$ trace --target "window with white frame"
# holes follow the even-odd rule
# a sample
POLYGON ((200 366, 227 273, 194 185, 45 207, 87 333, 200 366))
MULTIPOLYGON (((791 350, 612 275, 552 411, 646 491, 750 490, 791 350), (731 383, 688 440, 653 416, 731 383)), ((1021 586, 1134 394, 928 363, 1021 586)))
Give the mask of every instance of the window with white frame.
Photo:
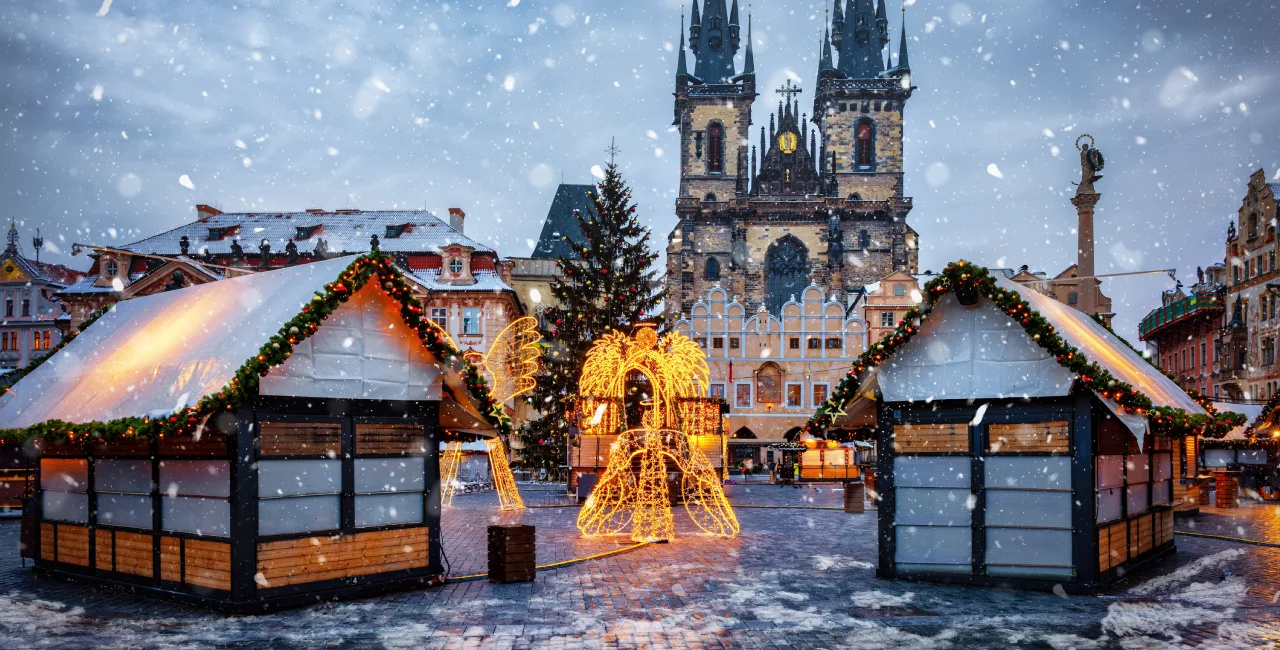
POLYGON ((786 406, 789 408, 799 408, 803 407, 803 384, 799 383, 788 383, 786 386, 786 406))
POLYGON ((480 309, 473 307, 463 308, 463 312, 462 335, 475 336, 480 335, 480 309))
POLYGON ((812 387, 812 407, 816 408, 828 399, 829 391, 829 385, 825 383, 815 384, 812 387))
POLYGON ((430 320, 442 329, 447 329, 448 312, 447 308, 434 307, 430 309, 430 320))
POLYGON ((895 284, 893 287, 893 296, 898 297, 905 296, 905 285, 901 284, 895 284))
POLYGON ((725 383, 710 383, 708 390, 708 396, 712 398, 717 398, 722 400, 726 399, 726 387, 725 383))
POLYGON ((881 327, 894 327, 894 312, 887 311, 881 313, 881 327))
POLYGON ((736 407, 748 408, 752 406, 752 383, 737 383, 735 386, 735 399, 734 403, 736 407))

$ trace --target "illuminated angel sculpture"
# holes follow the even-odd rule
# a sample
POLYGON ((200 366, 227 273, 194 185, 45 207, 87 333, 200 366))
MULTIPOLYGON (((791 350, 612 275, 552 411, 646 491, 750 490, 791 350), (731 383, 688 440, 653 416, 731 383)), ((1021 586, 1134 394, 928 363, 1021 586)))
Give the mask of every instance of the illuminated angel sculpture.
MULTIPOLYGON (((648 381, 649 399, 639 427, 621 433, 610 453, 608 466, 580 512, 577 523, 583 534, 618 534, 630 525, 632 541, 661 541, 674 539, 674 521, 668 489, 668 466, 680 472, 686 511, 699 528, 709 534, 731 536, 739 533, 739 524, 726 498, 714 466, 679 427, 677 401, 681 398, 696 398, 706 393, 709 374, 703 350, 688 338, 675 332, 660 340, 653 328, 640 328, 633 339, 616 330, 596 341, 587 355, 580 382, 580 394, 624 403, 627 377, 641 375, 648 381)), ((581 415, 588 420, 601 417, 599 411, 581 415)))
MULTIPOLYGON (((522 317, 509 324, 494 341, 486 355, 475 362, 489 377, 490 391, 496 408, 501 408, 508 400, 532 390, 537 385, 533 375, 538 371, 538 359, 540 355, 538 324, 536 318, 522 317)), ((502 510, 518 510, 524 506, 506 457, 505 447, 499 438, 486 440, 490 469, 502 510)), ((450 506, 458 484, 457 478, 462 452, 461 443, 448 443, 441 462, 442 502, 450 506)), ((453 341, 443 329, 431 322, 441 336, 452 345, 453 341)))

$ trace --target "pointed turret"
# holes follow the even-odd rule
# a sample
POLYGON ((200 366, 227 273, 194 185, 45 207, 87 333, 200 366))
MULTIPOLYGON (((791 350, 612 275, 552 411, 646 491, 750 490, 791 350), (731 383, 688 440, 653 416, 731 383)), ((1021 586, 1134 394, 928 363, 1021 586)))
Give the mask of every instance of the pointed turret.
POLYGON ((740 46, 740 28, 738 0, 733 0, 729 16, 730 41, 731 49, 736 53, 740 46))
MULTIPOLYGON (((748 20, 748 28, 747 41, 743 72, 736 79, 738 79, 749 76, 754 76, 755 72, 752 38, 751 17, 749 13, 748 20)), ((735 9, 736 7, 736 0, 735 1, 735 9)))
POLYGON ((696 57, 694 76, 706 84, 728 84, 735 77, 734 58, 738 49, 737 25, 730 23, 725 0, 705 0, 700 14, 697 9, 697 0, 694 1, 694 25, 690 30, 691 47, 696 57))
POLYGON ((831 30, 828 28, 824 30, 824 39, 821 47, 819 73, 819 78, 834 70, 832 59, 831 38, 831 30))
POLYGON ((870 79, 879 78, 885 70, 883 53, 887 40, 887 18, 882 32, 877 14, 883 11, 882 0, 878 11, 875 0, 848 0, 840 22, 833 21, 831 41, 836 47, 839 59, 834 68, 847 79, 870 79))
POLYGON ((837 49, 841 45, 845 22, 844 15, 842 8, 842 0, 834 0, 834 8, 832 13, 831 36, 832 43, 837 49))
POLYGON ((902 30, 901 28, 900 46, 898 59, 896 69, 899 73, 910 73, 910 68, 908 54, 908 50, 907 39, 905 31, 905 9, 904 7, 902 30))
POLYGON ((690 48, 696 57, 700 54, 701 19, 698 4, 698 0, 693 0, 692 7, 691 20, 689 30, 690 48))
POLYGON ((882 49, 888 40, 888 22, 885 4, 885 0, 878 0, 876 11, 876 28, 881 44, 882 49))
POLYGON ((681 20, 680 41, 678 56, 678 61, 676 75, 676 83, 678 87, 687 84, 689 78, 686 61, 684 31, 684 18, 682 14, 681 20))

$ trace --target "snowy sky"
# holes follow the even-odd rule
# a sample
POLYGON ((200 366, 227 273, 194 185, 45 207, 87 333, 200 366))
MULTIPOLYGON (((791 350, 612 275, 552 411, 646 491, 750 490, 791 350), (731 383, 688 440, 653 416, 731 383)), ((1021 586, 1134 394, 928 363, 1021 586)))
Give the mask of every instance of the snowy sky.
MULTIPOLYGON (((38 226, 48 241, 43 258, 85 267, 85 259, 64 256, 72 241, 109 244, 135 240, 192 220, 196 202, 231 210, 465 208, 468 234, 514 256, 528 254, 559 180, 586 182, 612 136, 644 217, 662 244, 671 228, 678 170, 671 95, 681 3, 671 0, 474 0, 467 2, 156 0, 16 0, 0 8, 0 125, 5 153, 0 162, 4 217, 21 220, 24 239, 38 226)), ((1185 281, 1197 266, 1221 261, 1225 228, 1240 204, 1248 174, 1261 167, 1273 178, 1280 163, 1280 85, 1276 81, 1280 10, 1274 1, 1073 0, 907 0, 913 82, 920 87, 907 107, 907 193, 916 199, 910 222, 921 234, 921 271, 958 259, 1057 272, 1075 260, 1074 210, 1067 201, 1079 173, 1074 138, 1090 132, 1108 159, 1097 218, 1099 273, 1174 267, 1185 281)), ((801 104, 809 107, 826 1, 755 1, 755 50, 760 87, 771 90, 793 75, 805 90, 801 104)), ((1103 289, 1116 300, 1117 331, 1136 342, 1136 321, 1154 305, 1169 281, 1153 277, 1110 281, 1103 289)), ((778 97, 763 93, 754 120, 765 125, 778 97)), ((894 49, 901 13, 890 0, 894 49)))

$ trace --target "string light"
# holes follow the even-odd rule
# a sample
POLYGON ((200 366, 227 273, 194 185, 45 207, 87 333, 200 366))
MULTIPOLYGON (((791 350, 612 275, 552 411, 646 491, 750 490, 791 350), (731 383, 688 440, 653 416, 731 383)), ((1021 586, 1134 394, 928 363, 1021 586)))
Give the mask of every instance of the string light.
POLYGON ((707 534, 734 536, 741 530, 713 466, 695 444, 690 444, 690 437, 713 431, 717 421, 708 417, 711 405, 716 407, 714 417, 719 418, 718 403, 697 398, 705 391, 709 375, 703 352, 693 341, 675 332, 660 340, 653 329, 643 328, 632 338, 616 330, 597 340, 587 355, 580 382, 579 419, 598 429, 614 405, 620 422, 627 376, 634 374, 647 378, 651 397, 641 419, 643 427, 623 432, 611 448, 608 466, 582 508, 577 521, 578 529, 585 535, 618 534, 630 527, 631 539, 637 542, 673 540, 676 536, 667 479, 669 466, 673 466, 684 475, 680 485, 691 520, 707 534), (639 475, 632 471, 638 461, 639 475), (686 430, 676 429, 684 421, 686 430))
POLYGON ((495 488, 498 494, 501 511, 521 510, 525 507, 513 477, 512 471, 508 463, 504 446, 500 438, 491 438, 486 440, 491 471, 495 488))
POLYGON ((441 463, 441 481, 442 489, 441 504, 450 507, 458 485, 457 478, 461 462, 462 442, 447 442, 441 463))

